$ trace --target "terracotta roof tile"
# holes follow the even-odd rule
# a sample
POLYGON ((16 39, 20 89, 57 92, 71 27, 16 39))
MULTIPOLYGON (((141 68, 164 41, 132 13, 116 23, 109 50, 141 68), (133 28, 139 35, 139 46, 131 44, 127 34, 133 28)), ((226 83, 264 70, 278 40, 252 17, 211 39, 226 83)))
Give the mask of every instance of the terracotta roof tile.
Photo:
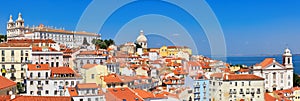
POLYGON ((70 94, 70 96, 78 96, 78 95, 77 91, 75 87, 69 87, 68 90, 70 94))
POLYGON ((71 101, 71 97, 67 97, 57 96, 19 96, 14 99, 11 101, 71 101))
POLYGON ((145 91, 146 90, 137 89, 132 90, 137 93, 138 93, 138 95, 145 99, 148 98, 155 98, 155 95, 153 93, 145 91))
POLYGON ((141 96, 137 95, 136 94, 133 90, 127 87, 123 88, 112 88, 106 89, 116 97, 123 100, 130 101, 144 101, 144 100, 141 96))
POLYGON ((264 80, 264 78, 251 74, 225 74, 224 78, 223 76, 224 80, 226 80, 264 80), (227 78, 226 76, 228 76, 228 79, 227 78))
MULTIPOLYGON (((43 51, 43 48, 43 47, 37 47, 39 46, 33 46, 32 49, 32 51, 39 51, 39 52, 43 51)), ((53 51, 51 52, 57 51, 57 50, 51 47, 44 47, 45 48, 49 49, 47 50, 49 51, 53 51)))
POLYGON ((22 43, 0 43, 0 47, 30 47, 30 44, 22 43))
POLYGON ((0 76, 0 82, 1 80, 0 85, 0 90, 8 87, 14 86, 18 85, 16 83, 2 76, 0 76))
POLYGON ((50 64, 27 64, 28 68, 29 71, 42 70, 50 70, 49 65, 50 64))
POLYGON ((6 42, 9 43, 31 43, 29 44, 38 43, 57 43, 51 39, 10 39, 6 42))
POLYGON ((98 87, 96 83, 83 83, 81 84, 77 84, 77 88, 80 89, 84 89, 95 88, 99 88, 99 85, 98 87))
POLYGON ((115 74, 110 74, 106 76, 103 77, 105 78, 103 78, 106 83, 111 83, 122 82, 122 81, 119 75, 115 74))

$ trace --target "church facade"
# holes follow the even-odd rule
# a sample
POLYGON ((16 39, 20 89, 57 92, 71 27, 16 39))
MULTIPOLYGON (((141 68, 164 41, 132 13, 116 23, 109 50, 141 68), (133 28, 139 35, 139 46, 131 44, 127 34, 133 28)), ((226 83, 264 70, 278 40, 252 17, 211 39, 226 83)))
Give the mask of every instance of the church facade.
POLYGON ((281 64, 274 59, 276 58, 267 58, 260 63, 253 66, 252 69, 253 74, 254 74, 261 77, 265 79, 265 88, 266 92, 271 92, 276 90, 289 89, 293 87, 293 67, 292 56, 291 52, 287 47, 284 52, 282 56, 283 59, 282 64, 281 64))

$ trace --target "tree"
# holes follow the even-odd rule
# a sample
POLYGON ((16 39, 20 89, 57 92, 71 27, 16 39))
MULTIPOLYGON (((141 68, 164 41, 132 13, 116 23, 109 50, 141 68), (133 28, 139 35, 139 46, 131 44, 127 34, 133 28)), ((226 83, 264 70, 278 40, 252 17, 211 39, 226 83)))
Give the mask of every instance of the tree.
POLYGON ((300 76, 299 78, 298 74, 294 73, 293 76, 293 85, 294 87, 299 86, 300 86, 300 76))
POLYGON ((112 39, 106 40, 97 39, 93 39, 92 42, 95 46, 101 49, 107 49, 108 47, 109 46, 114 44, 114 41, 112 39))

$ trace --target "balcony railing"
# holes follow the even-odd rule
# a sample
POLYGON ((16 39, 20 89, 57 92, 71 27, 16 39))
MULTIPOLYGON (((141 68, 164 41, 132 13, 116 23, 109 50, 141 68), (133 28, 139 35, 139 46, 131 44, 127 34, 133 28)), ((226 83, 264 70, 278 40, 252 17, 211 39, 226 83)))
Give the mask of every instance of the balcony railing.
POLYGON ((10 77, 11 80, 14 81, 16 80, 16 77, 10 77))

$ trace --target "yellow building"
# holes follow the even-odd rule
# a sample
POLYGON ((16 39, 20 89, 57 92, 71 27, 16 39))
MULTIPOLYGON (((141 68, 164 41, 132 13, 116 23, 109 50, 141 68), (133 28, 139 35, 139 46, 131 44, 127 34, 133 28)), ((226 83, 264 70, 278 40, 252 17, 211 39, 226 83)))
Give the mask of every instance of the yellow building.
POLYGON ((162 46, 159 51, 159 55, 162 57, 164 57, 168 56, 168 50, 167 46, 162 46))
POLYGON ((1 72, 2 76, 12 80, 13 81, 18 82, 22 84, 24 84, 24 81, 26 73, 26 68, 27 68, 25 64, 31 64, 32 60, 31 52, 32 52, 31 48, 32 48, 30 44, 20 43, 1 43, 0 45, 0 49, 1 55, 0 53, 1 61, 0 63, 1 67, 1 72))
POLYGON ((241 69, 240 66, 232 66, 229 68, 231 72, 233 72, 237 71, 241 69))
POLYGON ((83 66, 81 70, 82 75, 83 77, 83 81, 86 83, 96 83, 97 85, 101 85, 102 82, 100 78, 101 76, 105 76, 109 74, 108 73, 107 69, 105 65, 93 64, 87 64, 83 66))
POLYGON ((192 50, 189 48, 185 46, 162 46, 159 51, 160 52, 160 56, 165 57, 169 57, 176 56, 178 53, 179 52, 181 51, 186 52, 190 55, 192 55, 192 50))

